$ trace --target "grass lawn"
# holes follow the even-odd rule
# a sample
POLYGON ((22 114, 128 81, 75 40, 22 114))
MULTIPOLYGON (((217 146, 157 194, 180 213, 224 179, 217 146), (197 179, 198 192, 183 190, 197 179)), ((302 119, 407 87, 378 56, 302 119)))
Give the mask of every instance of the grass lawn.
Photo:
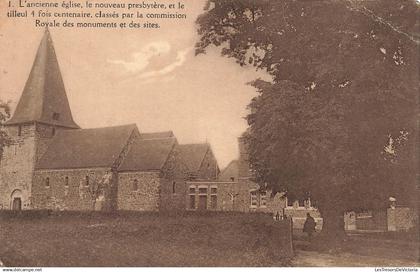
POLYGON ((269 216, 261 214, 226 213, 185 213, 176 215, 157 213, 125 213, 111 214, 89 213, 60 213, 51 215, 43 215, 0 216, 0 259, 7 266, 40 266, 44 267, 55 266, 210 266, 283 266, 289 264, 293 253, 291 249, 288 222, 274 222, 269 216))

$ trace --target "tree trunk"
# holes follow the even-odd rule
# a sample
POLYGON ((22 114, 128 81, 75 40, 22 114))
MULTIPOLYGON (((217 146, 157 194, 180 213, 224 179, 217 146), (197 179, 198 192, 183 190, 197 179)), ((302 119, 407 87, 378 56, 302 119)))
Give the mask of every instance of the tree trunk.
POLYGON ((346 236, 344 228, 344 213, 339 210, 335 209, 332 209, 321 211, 321 215, 323 219, 322 231, 315 239, 317 245, 318 245, 319 249, 329 251, 340 250, 344 240, 345 240, 346 236))
POLYGON ((322 230, 322 234, 327 236, 334 237, 338 236, 342 238, 345 233, 344 228, 344 214, 339 211, 324 211, 326 212, 322 212, 323 224, 322 230))

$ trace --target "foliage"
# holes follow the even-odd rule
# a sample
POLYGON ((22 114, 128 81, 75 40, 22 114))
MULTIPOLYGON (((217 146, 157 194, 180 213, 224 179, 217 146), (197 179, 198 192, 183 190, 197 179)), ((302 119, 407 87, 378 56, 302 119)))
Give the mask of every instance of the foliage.
MULTIPOLYGON (((105 201, 105 200, 108 195, 108 193, 110 182, 112 178, 112 174, 108 172, 106 172, 106 174, 99 180, 93 180, 89 185, 89 193, 91 197, 92 201, 92 206, 93 210, 96 210, 96 205, 98 201, 105 201)), ((101 207, 101 209, 105 209, 105 207, 101 207)))
POLYGON ((204 53, 210 45, 221 46, 223 56, 235 58, 240 65, 253 65, 268 72, 273 78, 272 83, 258 80, 253 83, 260 93, 249 105, 250 113, 247 118, 250 126, 246 134, 250 155, 250 162, 259 182, 266 183, 276 190, 287 190, 289 196, 306 197, 308 193, 315 200, 324 216, 332 212, 336 216, 347 210, 361 208, 371 208, 387 204, 387 198, 394 195, 400 203, 416 199, 416 163, 418 156, 416 151, 418 107, 418 50, 419 40, 417 20, 420 8, 415 1, 392 0, 388 1, 339 1, 209 0, 206 12, 198 18, 200 40, 196 46, 196 54, 204 53))
POLYGON ((2 126, 6 120, 7 121, 10 117, 11 113, 10 108, 10 102, 4 102, 0 100, 0 158, 2 157, 3 151, 5 147, 11 144, 11 140, 9 136, 7 135, 6 131, 2 129, 2 126))

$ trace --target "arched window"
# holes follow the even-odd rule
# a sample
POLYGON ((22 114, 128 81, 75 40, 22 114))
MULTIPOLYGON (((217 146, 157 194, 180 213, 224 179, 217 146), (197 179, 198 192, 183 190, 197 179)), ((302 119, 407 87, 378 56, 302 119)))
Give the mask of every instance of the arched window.
POLYGON ((135 179, 132 184, 132 190, 134 191, 138 191, 138 181, 139 180, 135 179))
POLYGON ((46 187, 50 187, 50 180, 48 176, 45 180, 45 185, 46 187))
POLYGON ((90 182, 89 176, 86 176, 85 179, 85 186, 89 186, 89 182, 90 182))
POLYGON ((64 182, 64 186, 67 187, 69 186, 69 179, 66 175, 64 182))
POLYGON ((139 182, 136 178, 134 181, 133 179, 132 188, 133 192, 135 192, 139 190, 139 182))

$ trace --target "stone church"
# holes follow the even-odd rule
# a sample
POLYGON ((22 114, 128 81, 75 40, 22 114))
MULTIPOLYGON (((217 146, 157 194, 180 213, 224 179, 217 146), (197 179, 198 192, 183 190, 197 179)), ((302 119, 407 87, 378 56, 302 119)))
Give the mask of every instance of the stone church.
MULTIPOLYGON (((265 190, 253 181, 247 158, 246 144, 239 138, 239 157, 220 172, 217 161, 209 144, 179 144, 176 137, 171 131, 152 133, 142 133, 135 124, 110 127, 81 129, 73 119, 61 73, 50 33, 47 28, 37 51, 33 65, 17 106, 11 118, 2 125, 11 139, 13 144, 6 146, 0 160, 0 209, 11 210, 45 209, 56 210, 131 210, 143 211, 180 210, 200 210, 281 213, 285 214, 290 207, 281 193, 274 194, 265 190)), ((304 212, 309 212, 308 207, 297 207, 292 210, 300 209, 304 212)))
POLYGON ((185 201, 186 181, 196 178, 215 180, 219 172, 218 165, 209 144, 180 145, 172 132, 141 133, 135 124, 112 127, 84 129, 80 128, 73 119, 66 92, 50 33, 47 28, 41 41, 29 76, 12 118, 2 125, 12 140, 12 144, 6 147, 0 159, 0 209, 107 210, 129 210, 152 211, 168 209, 185 209, 185 201))

